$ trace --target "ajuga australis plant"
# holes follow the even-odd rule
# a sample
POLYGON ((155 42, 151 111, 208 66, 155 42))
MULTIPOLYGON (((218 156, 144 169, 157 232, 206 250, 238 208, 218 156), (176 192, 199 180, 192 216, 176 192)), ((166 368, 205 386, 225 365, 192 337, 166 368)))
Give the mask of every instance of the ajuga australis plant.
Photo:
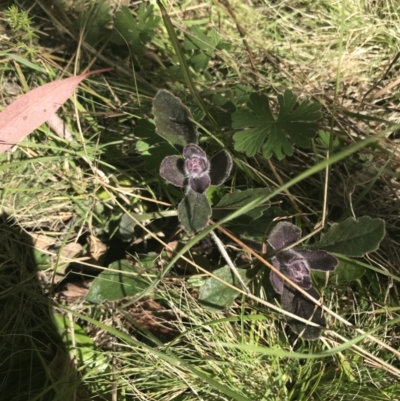
MULTIPOLYGON (((301 236, 301 229, 291 223, 285 222, 279 222, 271 232, 268 238, 268 243, 277 253, 271 260, 274 267, 309 294, 315 298, 319 299, 319 294, 312 286, 310 270, 329 271, 334 271, 338 264, 338 260, 328 252, 323 250, 287 248, 299 240, 301 236)), ((271 283, 275 291, 281 295, 281 302, 282 308, 301 317, 321 326, 325 326, 326 322, 322 314, 322 310, 302 294, 287 283, 276 273, 271 271, 270 276, 271 283)), ((308 325, 295 319, 288 319, 288 323, 295 332, 302 335, 305 339, 312 340, 316 339, 320 336, 321 329, 315 326, 308 325)))
POLYGON ((183 158, 174 155, 165 157, 160 165, 160 175, 168 182, 178 187, 186 187, 185 196, 178 206, 178 217, 184 229, 189 233, 194 233, 205 227, 211 215, 211 207, 205 192, 212 185, 221 185, 229 176, 232 166, 232 158, 226 150, 221 150, 209 160, 204 150, 197 144, 198 134, 189 109, 176 97, 166 90, 160 90, 156 95, 153 101, 153 113, 155 117, 156 133, 174 145, 183 146, 183 158))

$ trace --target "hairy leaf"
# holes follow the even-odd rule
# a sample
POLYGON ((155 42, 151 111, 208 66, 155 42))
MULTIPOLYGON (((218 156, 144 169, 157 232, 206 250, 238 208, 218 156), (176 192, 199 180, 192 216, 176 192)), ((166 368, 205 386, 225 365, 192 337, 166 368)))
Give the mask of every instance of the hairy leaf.
POLYGON ((111 301, 122 299, 128 296, 132 296, 148 288, 151 282, 148 277, 145 276, 146 270, 132 264, 126 260, 121 260, 110 264, 109 270, 105 270, 94 279, 92 283, 89 291, 86 296, 86 300, 93 303, 100 303, 106 300, 111 301), (138 273, 133 275, 132 273, 138 273))
POLYGON ((196 177, 189 177, 189 185, 190 189, 197 193, 202 194, 204 194, 211 184, 210 178, 208 174, 204 174, 204 175, 196 177))
MULTIPOLYGON (((329 275, 329 282, 339 284, 359 280, 365 273, 367 269, 356 260, 344 258, 339 258, 339 263, 337 267, 334 272, 329 275)), ((326 275, 322 272, 314 272, 313 275, 316 279, 325 284, 326 279, 326 275)))
POLYGON ((310 269, 314 270, 325 271, 334 271, 338 263, 338 259, 326 251, 322 250, 302 249, 296 249, 296 253, 302 256, 306 260, 308 265, 310 269))
MULTIPOLYGON (((283 291, 281 298, 281 305, 283 309, 305 319, 312 321, 312 322, 324 327, 326 326, 326 321, 323 315, 323 310, 296 290, 285 285, 283 291)), ((301 337, 307 340, 314 340, 318 339, 321 333, 321 328, 311 326, 292 318, 287 317, 287 322, 293 331, 298 334, 301 334, 301 337)), ((321 297, 313 287, 305 291, 317 300, 321 297)))
POLYGON ((279 250, 287 247, 299 240, 301 236, 301 229, 295 225, 291 223, 282 221, 277 224, 270 233, 268 237, 268 242, 274 250, 279 250))
POLYGON ((187 193, 183 199, 180 203, 178 207, 178 217, 180 222, 184 228, 188 233, 193 234, 197 232, 206 226, 211 215, 211 208, 206 195, 195 192, 190 188, 187 193))
POLYGON ((286 90, 283 95, 278 95, 278 100, 280 108, 279 114, 275 117, 271 110, 268 98, 264 95, 252 94, 245 110, 239 110, 232 115, 232 127, 236 129, 244 129, 235 133, 233 137, 235 144, 234 146, 236 150, 245 152, 248 156, 252 156, 261 149, 264 157, 269 158, 275 155, 278 159, 282 159, 287 155, 293 155, 293 147, 288 138, 297 146, 304 147, 308 147, 310 143, 310 139, 314 137, 317 130, 318 124, 314 122, 321 118, 320 104, 307 101, 301 102, 296 109, 297 97, 291 90, 286 90))
POLYGON ((211 166, 210 171, 211 186, 212 185, 220 186, 229 176, 232 168, 232 157, 226 150, 222 150, 213 156, 210 162, 211 166))
MULTIPOLYGON (((239 292, 229 287, 223 283, 211 277, 205 281, 200 290, 199 301, 205 308, 214 311, 219 311, 232 306, 233 303, 239 292)), ((238 287, 239 285, 238 281, 228 265, 214 271, 213 274, 228 283, 238 287)), ((247 284, 250 280, 247 276, 247 270, 243 269, 237 269, 244 282, 247 284)))
POLYGON ((361 257, 368 253, 376 250, 384 237, 385 233, 385 222, 381 219, 373 219, 368 216, 364 216, 356 220, 352 218, 347 219, 341 223, 332 225, 328 232, 323 235, 320 241, 312 247, 322 248, 330 252, 333 252, 353 257, 361 257))
POLYGON ((183 168, 184 163, 182 159, 178 157, 173 155, 174 156, 168 156, 164 158, 161 164, 159 174, 160 172, 161 177, 168 181, 170 183, 178 187, 184 187, 187 183, 184 172, 184 166, 183 168))
MULTIPOLYGON (((310 269, 305 259, 295 251, 290 250, 283 252, 272 258, 272 263, 278 270, 292 281, 303 289, 306 290, 310 289, 312 285, 310 273, 310 269)), ((284 284, 284 280, 274 272, 272 270, 270 274, 270 279, 275 291, 282 294, 284 284)))
POLYGON ((197 143, 197 128, 193 121, 192 116, 188 108, 182 103, 180 99, 176 97, 166 90, 159 90, 153 101, 153 107, 152 111, 155 117, 156 133, 172 144, 184 146, 190 143, 197 143))

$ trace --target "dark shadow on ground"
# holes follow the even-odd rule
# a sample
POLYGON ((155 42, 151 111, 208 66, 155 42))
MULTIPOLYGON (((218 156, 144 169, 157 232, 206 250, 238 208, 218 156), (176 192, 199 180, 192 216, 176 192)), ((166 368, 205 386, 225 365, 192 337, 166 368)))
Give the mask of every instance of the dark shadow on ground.
POLYGON ((78 387, 78 380, 56 327, 53 317, 49 299, 42 290, 33 256, 31 238, 7 216, 3 214, 0 218, 0 401, 23 401, 72 400, 74 388, 78 387))

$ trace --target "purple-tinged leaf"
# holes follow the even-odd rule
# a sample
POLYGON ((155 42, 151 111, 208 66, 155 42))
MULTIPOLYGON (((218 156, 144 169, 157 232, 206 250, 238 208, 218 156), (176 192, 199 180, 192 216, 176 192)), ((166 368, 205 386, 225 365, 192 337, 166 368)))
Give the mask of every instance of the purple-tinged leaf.
POLYGON ((209 188, 210 184, 210 178, 206 173, 205 175, 198 177, 190 177, 189 180, 189 187, 195 192, 202 194, 209 188))
MULTIPOLYGON (((279 275, 272 271, 270 273, 270 280, 273 287, 276 293, 282 294, 284 285, 284 280, 279 275)), ((279 260, 275 257, 274 256, 271 260, 272 263, 276 269, 280 270, 280 265, 279 260)))
MULTIPOLYGON (((326 321, 323 315, 323 310, 312 302, 312 301, 305 297, 298 291, 285 285, 281 297, 281 305, 283 309, 305 319, 324 327, 326 326, 326 321)), ((321 328, 314 326, 307 325, 307 324, 288 316, 287 322, 293 331, 298 334, 301 334, 301 337, 307 340, 314 340, 318 339, 321 333, 321 328)), ((305 291, 316 299, 320 299, 320 294, 312 287, 305 291)))
POLYGON ((307 290, 307 289, 311 288, 312 284, 310 274, 310 269, 308 265, 306 260, 300 255, 296 252, 292 250, 288 250, 281 253, 278 253, 275 257, 278 261, 280 267, 280 271, 287 277, 300 287, 307 290))
POLYGON ((181 187, 185 186, 187 183, 183 169, 183 164, 184 164, 183 160, 176 156, 168 156, 163 159, 161 164, 159 172, 161 176, 170 183, 176 186, 181 187))
POLYGON ((288 222, 279 222, 273 229, 269 235, 268 242, 275 251, 279 250, 291 245, 300 239, 301 235, 301 229, 294 225, 288 222))
POLYGON ((211 184, 216 186, 220 185, 229 177, 232 167, 232 157, 226 150, 222 150, 215 155, 214 155, 210 162, 211 166, 210 172, 211 184))
POLYGON ((188 177, 200 177, 204 175, 208 175, 210 165, 208 160, 207 159, 207 158, 200 156, 194 155, 190 158, 185 159, 185 172, 188 177))
POLYGON ((158 134, 172 144, 184 146, 189 143, 193 143, 197 142, 197 128, 193 121, 192 116, 188 108, 182 103, 180 99, 176 97, 166 90, 161 90, 160 89, 153 100, 153 107, 152 111, 154 115, 157 135, 158 134))
POLYGON ((178 206, 178 216, 179 220, 183 227, 189 234, 193 234, 199 231, 207 225, 209 217, 211 216, 211 207, 208 200, 207 196, 204 194, 200 194, 190 189, 189 189, 187 193, 183 199, 178 206))
POLYGON ((193 156, 197 156, 205 158, 207 158, 207 156, 204 150, 199 146, 193 143, 189 143, 183 150, 183 155, 184 159, 189 159, 193 157, 193 156))
POLYGON ((314 270, 325 271, 334 271, 338 264, 338 259, 326 251, 322 250, 300 249, 296 249, 296 253, 300 254, 303 258, 307 260, 308 265, 310 269, 314 270))

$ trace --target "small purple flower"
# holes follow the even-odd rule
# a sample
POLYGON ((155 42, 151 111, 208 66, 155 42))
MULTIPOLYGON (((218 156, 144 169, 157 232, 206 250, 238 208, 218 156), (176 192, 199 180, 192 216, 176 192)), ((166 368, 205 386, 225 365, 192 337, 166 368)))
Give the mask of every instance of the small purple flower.
MULTIPOLYGON (((338 261, 334 256, 323 250, 301 249, 289 249, 277 253, 271 261, 275 268, 304 290, 311 290, 312 284, 310 270, 332 271, 336 268, 338 261)), ((291 223, 285 222, 279 222, 271 232, 268 238, 268 242, 272 248, 276 251, 286 248, 300 239, 301 235, 301 229, 291 223)), ((274 272, 270 272, 270 280, 274 289, 277 293, 282 294, 284 289, 284 280, 274 272)))
POLYGON ((227 151, 223 150, 219 152, 209 161, 205 152, 196 144, 191 143, 183 148, 183 160, 177 156, 168 156, 163 159, 160 168, 160 175, 166 180, 172 184, 179 187, 189 186, 196 193, 202 194, 208 189, 210 185, 221 185, 228 177, 231 171, 232 165, 232 159, 230 155, 227 151))

